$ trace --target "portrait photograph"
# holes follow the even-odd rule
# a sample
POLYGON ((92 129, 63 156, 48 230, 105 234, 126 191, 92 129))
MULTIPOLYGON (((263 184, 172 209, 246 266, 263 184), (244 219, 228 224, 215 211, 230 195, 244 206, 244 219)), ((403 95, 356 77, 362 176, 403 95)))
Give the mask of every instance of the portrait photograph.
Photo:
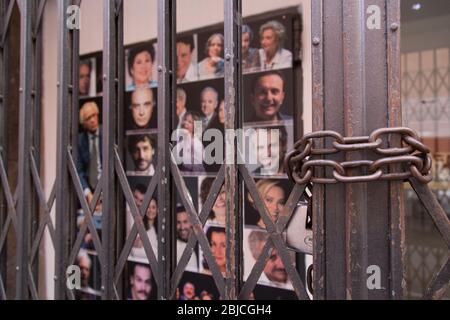
POLYGON ((90 203, 102 173, 102 141, 103 137, 102 132, 102 97, 96 97, 94 98, 84 98, 79 100, 79 130, 77 140, 77 158, 75 158, 77 171, 87 201, 90 203))
POLYGON ((219 300, 220 296, 216 286, 212 277, 196 273, 188 272, 184 272, 177 289, 176 293, 175 300, 219 300))
POLYGON ((156 156, 157 144, 157 134, 151 134, 148 133, 144 134, 138 134, 128 135, 126 143, 127 149, 126 164, 127 176, 152 176, 155 174, 157 155, 156 156))
MULTIPOLYGON (((177 263, 178 264, 187 246, 189 239, 193 233, 193 224, 188 212, 178 190, 176 192, 175 212, 176 226, 176 241, 177 263)), ((198 195, 198 177, 196 176, 183 175, 183 179, 189 193, 189 197, 192 201, 195 210, 200 214, 199 210, 198 195)), ((194 272, 199 272, 199 247, 198 243, 194 247, 193 252, 184 270, 194 272)))
POLYGON ((185 35, 177 35, 176 42, 177 73, 177 83, 183 83, 190 82, 198 80, 198 47, 197 34, 189 34, 185 35))
MULTIPOLYGON (((227 246, 226 235, 226 231, 225 227, 219 226, 212 224, 206 223, 204 229, 215 263, 218 267, 223 277, 225 277, 226 269, 226 250, 227 246)), ((201 247, 200 249, 200 273, 208 275, 212 275, 212 271, 207 261, 204 253, 201 247)))
MULTIPOLYGON (((258 284, 271 287, 287 290, 293 290, 292 282, 290 280, 283 262, 276 248, 274 248, 271 252, 261 275, 258 281, 258 284)), ((246 281, 250 274, 256 262, 260 256, 267 241, 270 241, 269 234, 265 231, 252 228, 244 228, 243 236, 244 236, 243 246, 244 262, 244 281, 246 281)), ((292 262, 295 266, 296 259, 294 251, 288 250, 292 262)))
MULTIPOLYGON (((157 189, 155 189, 147 209, 145 213, 142 217, 143 225, 146 232, 146 239, 143 239, 139 233, 134 240, 132 249, 129 256, 141 262, 148 263, 148 259, 147 254, 144 248, 144 241, 148 240, 156 258, 158 257, 158 239, 157 235, 158 229, 158 208, 157 189)), ((149 177, 128 177, 128 179, 135 203, 138 209, 141 210, 151 178, 149 177)), ((127 202, 126 209, 126 222, 127 238, 133 227, 135 220, 131 212, 130 207, 127 202)))
POLYGON ((125 53, 125 79, 126 91, 133 91, 137 88, 142 87, 146 87, 153 88, 157 87, 157 71, 155 66, 157 65, 156 50, 156 41, 147 41, 127 46, 125 53))
POLYGON ((97 109, 98 119, 99 124, 101 125, 103 112, 102 113, 103 99, 102 97, 97 97, 93 96, 95 97, 80 97, 79 100, 78 104, 80 120, 79 118, 79 131, 85 131, 89 129, 84 125, 82 120, 87 121, 85 120, 90 120, 89 117, 93 112, 90 110, 92 112, 87 112, 84 110, 88 109, 92 109, 95 111, 97 111, 93 109, 97 109), (86 105, 91 105, 90 107, 94 105, 95 103, 95 108, 86 108, 85 104, 86 105), (82 113, 87 113, 87 116, 86 114, 82 113))
POLYGON ((286 121, 283 123, 268 125, 261 125, 257 124, 244 126, 244 135, 241 147, 243 159, 252 176, 264 178, 279 177, 287 177, 284 165, 284 161, 287 153, 293 149, 294 139, 294 130, 293 121, 286 121))
MULTIPOLYGON (((224 227, 226 223, 226 193, 224 187, 222 186, 207 219, 207 224, 212 225, 224 227)), ((199 183, 198 187, 199 193, 198 192, 199 202, 199 210, 201 211, 207 199, 210 194, 212 186, 217 176, 211 175, 199 177, 199 183)))
POLYGON ((75 261, 75 265, 79 267, 80 271, 80 289, 75 291, 75 300, 101 300, 101 274, 100 263, 97 254, 84 249, 80 249, 78 253, 75 261))
MULTIPOLYGON (((178 264, 185 252, 190 237, 193 236, 193 224, 188 212, 184 206, 178 203, 175 211, 176 217, 176 235, 177 233, 176 241, 177 263, 178 264)), ((198 242, 194 247, 192 253, 184 270, 194 272, 198 272, 199 268, 198 263, 198 242)))
POLYGON ((102 54, 96 54, 84 56, 79 62, 78 80, 78 93, 80 98, 84 98, 100 96, 102 92, 102 54))
POLYGON ((174 128, 171 139, 174 147, 173 151, 180 169, 183 172, 190 172, 203 173, 207 171, 212 172, 217 172, 220 167, 220 162, 223 162, 223 158, 219 161, 212 160, 205 163, 205 150, 211 142, 215 141, 217 135, 221 137, 220 145, 223 146, 224 127, 225 119, 223 97, 223 79, 215 79, 215 80, 195 82, 178 85, 177 90, 176 114, 174 128), (214 132, 213 135, 207 138, 208 133, 214 132))
POLYGON ((199 45, 198 54, 198 69, 199 79, 207 79, 223 77, 224 75, 224 69, 225 65, 224 60, 224 36, 223 29, 215 29, 217 30, 200 33, 198 35, 198 41, 199 45))
POLYGON ((248 23, 243 26, 242 30, 244 71, 252 72, 291 68, 293 65, 293 42, 292 32, 293 26, 292 17, 287 15, 280 16, 248 23), (258 59, 258 64, 250 69, 251 63, 256 64, 252 59, 252 52, 257 52, 258 59))
POLYGON ((148 264, 138 262, 134 261, 127 261, 126 269, 124 273, 126 282, 125 291, 126 296, 126 300, 157 300, 157 288, 154 274, 148 264))
POLYGON ((295 115, 294 108, 293 72, 290 68, 285 70, 272 70, 245 75, 243 80, 244 92, 244 120, 245 124, 252 124, 256 123, 263 124, 270 124, 281 123, 293 120, 295 115))
POLYGON ((150 130, 156 131, 158 126, 157 103, 157 88, 140 87, 132 91, 126 92, 125 97, 125 104, 124 108, 125 116, 125 129, 127 134, 133 134, 147 132, 150 130))
MULTIPOLYGON (((270 179, 255 179, 256 187, 263 202, 268 211, 269 217, 274 224, 277 221, 283 209, 293 187, 293 183, 289 179, 277 178, 272 178, 270 179)), ((245 188, 244 199, 244 210, 245 226, 254 226, 260 228, 265 229, 266 225, 258 211, 254 199, 245 188)))

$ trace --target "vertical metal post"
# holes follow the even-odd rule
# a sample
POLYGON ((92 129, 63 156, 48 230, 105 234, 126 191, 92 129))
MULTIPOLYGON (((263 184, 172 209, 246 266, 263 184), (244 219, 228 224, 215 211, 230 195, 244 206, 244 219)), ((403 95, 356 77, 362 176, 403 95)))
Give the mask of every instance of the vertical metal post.
POLYGON ((32 100, 31 97, 32 84, 29 80, 32 75, 33 61, 32 29, 34 1, 20 0, 21 22, 21 32, 20 41, 21 45, 20 70, 20 83, 19 130, 19 154, 18 177, 18 204, 17 211, 18 217, 17 234, 16 299, 22 300, 28 298, 28 255, 30 239, 31 225, 31 199, 30 195, 31 189, 30 161, 31 139, 32 100))
MULTIPOLYGON (((34 19, 32 20, 33 40, 34 44, 33 51, 33 61, 32 63, 34 67, 32 77, 32 94, 33 116, 31 120, 32 147, 31 151, 35 160, 37 168, 40 168, 41 161, 40 156, 41 122, 41 110, 42 88, 42 63, 43 59, 42 52, 42 42, 43 38, 42 27, 42 18, 45 5, 45 1, 36 1, 34 9, 34 19)), ((31 210, 32 214, 31 235, 31 242, 35 239, 39 227, 41 210, 39 204, 39 198, 33 183, 32 184, 32 197, 31 210)), ((39 269, 39 258, 33 261, 30 261, 33 278, 33 286, 38 285, 39 269)), ((34 298, 36 298, 36 292, 32 292, 34 298)))
MULTIPOLYGON (((240 278, 240 245, 242 237, 240 237, 239 200, 238 192, 240 189, 238 183, 237 156, 236 140, 234 135, 226 135, 225 140, 225 189, 228 195, 226 199, 226 230, 227 242, 226 255, 227 259, 226 268, 226 299, 235 300, 239 292, 240 278)), ((241 1, 237 0, 224 0, 225 17, 224 18, 225 41, 225 132, 236 132, 235 130, 240 127, 240 119, 238 112, 240 109, 242 71, 241 68, 241 39, 242 17, 241 1)))
MULTIPOLYGON (((118 150, 125 150, 124 147, 125 143, 123 138, 124 136, 124 125, 125 111, 124 100, 125 76, 125 70, 124 39, 124 25, 123 2, 122 0, 116 9, 117 13, 117 47, 118 45, 117 58, 118 64, 117 75, 118 79, 117 84, 118 88, 117 109, 117 123, 116 138, 118 150)), ((124 236, 126 233, 126 215, 121 213, 119 209, 116 221, 116 248, 122 248, 124 244, 124 236)), ((118 196, 116 200, 116 208, 125 208, 124 198, 122 196, 118 196)), ((118 297, 123 297, 123 281, 118 286, 117 291, 118 297)), ((115 189, 118 193, 119 188, 115 189)))
MULTIPOLYGON (((388 23, 398 23, 399 1, 375 0, 370 3, 360 0, 338 1, 321 0, 312 2, 313 62, 313 130, 335 130, 347 136, 366 136, 376 128, 400 124, 400 90, 398 58, 399 52, 398 40, 387 27, 388 23)), ((316 299, 387 299, 401 297, 403 274, 402 248, 404 236, 404 224, 403 199, 401 195, 401 183, 372 182, 345 185, 341 184, 322 186, 315 184, 313 195, 313 220, 315 234, 314 251, 314 294, 316 299), (372 265, 380 267, 381 288, 372 290, 367 285, 367 267, 372 265)), ((365 152, 355 151, 342 160, 342 155, 330 155, 329 159, 337 161, 367 159, 370 155, 365 152)), ((331 141, 325 141, 325 147, 331 147, 331 141)), ((400 142, 392 140, 389 144, 394 145, 400 142)))
POLYGON ((157 147, 158 159, 158 171, 160 174, 160 180, 158 186, 158 213, 161 218, 158 222, 159 245, 158 256, 159 281, 158 294, 158 299, 170 299, 170 281, 172 272, 176 262, 174 252, 175 239, 172 230, 173 217, 171 215, 172 210, 171 205, 170 153, 169 144, 170 138, 171 120, 175 104, 175 86, 176 82, 175 61, 176 5, 176 1, 164 0, 158 0, 158 48, 157 52, 158 58, 158 143, 157 147))
MULTIPOLYGON (((7 91, 6 83, 7 75, 7 52, 8 50, 6 44, 3 40, 6 31, 4 28, 7 9, 7 3, 4 1, 0 1, 0 15, 2 23, 0 23, 0 157, 6 165, 5 149, 6 145, 6 114, 5 107, 7 104, 5 103, 7 91)), ((7 207, 3 191, 3 187, 0 186, 0 230, 2 230, 6 221, 7 211, 7 207)), ((5 282, 6 278, 6 265, 7 253, 4 249, 0 254, 0 282, 5 282)), ((6 296, 3 296, 2 292, 2 288, 0 288, 0 299, 6 299, 6 296)))
POLYGON ((57 85, 58 89, 57 144, 57 163, 56 186, 56 201, 55 206, 56 210, 55 227, 55 300, 64 300, 66 297, 66 286, 65 279, 69 249, 69 218, 70 214, 69 205, 70 201, 68 196, 70 193, 68 169, 68 150, 71 124, 70 119, 72 103, 69 87, 72 72, 71 65, 73 47, 71 32, 66 26, 66 9, 70 4, 72 0, 63 0, 58 3, 58 23, 59 27, 58 42, 58 80, 57 85))
MULTIPOLYGON (((403 299, 406 290, 404 262, 405 256, 405 206, 404 193, 402 189, 402 182, 394 181, 389 183, 390 193, 390 266, 391 270, 390 281, 390 291, 392 299, 403 299)), ((401 72, 400 29, 400 1, 392 1, 386 8, 387 51, 388 96, 389 126, 398 127, 402 125, 401 92, 401 72)), ((401 141, 398 139, 391 141, 391 146, 400 147, 401 141)), ((392 170, 398 171, 398 166, 392 166, 392 170)))
MULTIPOLYGON (((367 131, 365 115, 367 107, 366 100, 365 45, 365 10, 364 2, 359 0, 343 3, 343 37, 344 97, 344 131, 346 136, 364 136, 367 131)), ((368 212, 367 203, 367 183, 346 184, 346 239, 347 295, 348 300, 354 297, 361 299, 368 299, 368 290, 364 288, 366 284, 366 271, 368 264, 368 250, 365 250, 367 243, 367 216, 368 212)), ((346 161, 365 159, 366 152, 358 151, 348 155, 346 161)))
POLYGON ((114 276, 115 254, 115 231, 116 209, 116 185, 114 161, 114 150, 116 133, 117 107, 117 86, 116 82, 117 74, 117 29, 116 0, 104 0, 103 5, 104 14, 103 19, 104 23, 103 62, 103 95, 102 148, 102 190, 103 194, 102 215, 102 252, 104 264, 102 266, 102 299, 111 299, 114 295, 114 276))
MULTIPOLYGON (((78 158, 78 150, 79 118, 79 112, 80 108, 79 101, 79 62, 80 30, 74 29, 69 32, 71 50, 70 70, 71 70, 69 78, 71 82, 72 91, 69 91, 71 104, 71 109, 68 115, 71 119, 69 128, 71 128, 71 133, 68 142, 71 147, 71 154, 74 160, 78 158)), ((75 241, 77 232, 76 221, 76 214, 69 214, 68 220, 66 221, 68 233, 66 236, 70 247, 71 248, 75 241)), ((70 192, 67 196, 67 211, 72 212, 76 212, 79 202, 74 192, 70 192)), ((76 4, 80 5, 80 0, 71 0, 68 5, 76 4)), ((69 183, 69 189, 74 191, 73 184, 69 183)))
MULTIPOLYGON (((323 6, 322 1, 312 1, 312 39, 313 43, 312 52, 312 63, 312 89, 313 87, 312 98, 313 112, 312 127, 313 131, 320 131, 324 129, 324 84, 323 49, 324 45, 323 14, 323 6)), ((314 185, 312 198, 313 204, 313 230, 314 234, 313 241, 314 253, 313 258, 314 280, 313 278, 314 298, 318 300, 325 299, 325 287, 326 283, 325 260, 325 216, 324 210, 325 200, 325 189, 323 185, 314 185)), ((323 143, 319 142, 318 148, 323 148, 323 143)), ((322 170, 316 174, 323 174, 322 170)))

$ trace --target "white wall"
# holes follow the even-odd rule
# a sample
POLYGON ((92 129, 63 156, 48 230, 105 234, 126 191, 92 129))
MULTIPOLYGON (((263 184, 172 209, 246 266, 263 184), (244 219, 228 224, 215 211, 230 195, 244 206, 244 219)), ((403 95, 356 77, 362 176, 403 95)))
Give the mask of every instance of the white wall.
MULTIPOLYGON (((56 175, 56 134, 57 112, 57 93, 56 89, 57 75, 57 43, 58 31, 57 0, 48 0, 45 11, 45 17, 43 27, 44 36, 43 87, 43 119, 42 154, 43 158, 41 170, 43 178, 44 188, 48 198, 56 175)), ((304 105, 305 132, 311 132, 311 73, 310 20, 310 0, 243 0, 243 13, 244 17, 287 7, 299 5, 303 13, 303 33, 302 37, 303 45, 302 54, 304 73, 304 105)), ((157 27, 156 0, 124 0, 124 39, 126 44, 147 40, 157 36, 157 27)), ((223 0, 177 0, 178 16, 178 31, 181 32, 217 23, 223 21, 223 0)), ((103 44, 102 34, 103 24, 102 0, 84 0, 81 6, 82 18, 81 23, 80 54, 84 54, 102 50, 103 44)), ((54 285, 54 250, 47 231, 44 241, 44 245, 41 251, 41 258, 44 262, 41 282, 46 284, 40 288, 42 298, 53 299, 54 285)))
MULTIPOLYGON (((41 153, 42 157, 41 168, 41 176, 45 194, 48 199, 54 182, 56 177, 56 154, 57 134, 56 130, 57 116, 57 92, 56 88, 57 78, 57 40, 58 35, 57 10, 57 1, 52 0, 47 2, 45 10, 42 28, 43 28, 43 72, 42 77, 43 81, 42 112, 44 116, 42 118, 42 126, 41 153)), ((54 249, 51 243, 48 231, 45 232, 43 244, 40 249, 40 284, 46 284, 45 286, 39 285, 40 297, 48 299, 53 299, 54 285, 54 249)), ((54 209, 52 216, 54 219, 54 209)))

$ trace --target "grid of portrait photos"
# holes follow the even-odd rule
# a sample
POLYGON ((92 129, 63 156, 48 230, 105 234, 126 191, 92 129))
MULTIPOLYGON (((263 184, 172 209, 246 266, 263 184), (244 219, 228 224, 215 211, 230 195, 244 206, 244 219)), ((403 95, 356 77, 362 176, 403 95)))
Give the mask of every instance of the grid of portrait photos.
MULTIPOLYGON (((272 221, 276 221, 293 187, 284 170, 283 162, 287 151, 293 148, 296 115, 301 110, 295 110, 293 57, 299 53, 294 43, 294 20, 299 19, 298 14, 282 14, 269 18, 244 20, 242 39, 243 53, 243 130, 241 155, 255 182, 272 221)), ((223 24, 180 35, 176 38, 177 74, 176 106, 172 122, 174 131, 171 142, 174 154, 196 210, 201 212, 224 158, 225 127, 224 96, 224 39, 223 24)), ((124 166, 134 199, 138 208, 143 204, 145 194, 156 169, 158 128, 157 115, 157 60, 155 39, 127 46, 125 51, 124 140, 124 166)), ((158 216, 157 191, 156 189, 146 212, 142 217, 148 240, 135 237, 124 273, 125 285, 124 298, 135 300, 156 299, 156 285, 143 243, 149 243, 158 259, 158 216)), ((214 300, 220 297, 202 250, 197 243, 189 260, 176 292, 176 298, 182 300, 214 300)), ((243 257, 245 282, 268 238, 268 233, 251 196, 244 186, 242 207, 244 211, 243 257)), ((273 250, 250 299, 295 299, 295 294, 291 282, 276 250, 273 250)), ((226 257, 225 205, 227 194, 222 188, 215 202, 204 228, 214 258, 221 272, 225 275, 226 257)), ((90 65, 84 72, 80 69, 80 102, 94 101, 98 108, 97 115, 101 114, 101 82, 97 81, 101 63, 101 56, 86 57, 90 65), (82 84, 82 74, 89 74, 89 80, 82 84)), ((192 232, 192 225, 179 194, 176 196, 177 261, 180 260, 192 232)), ((93 192, 92 164, 84 163, 85 193, 93 192)), ((135 221, 127 204, 126 213, 127 238, 135 221)), ((95 291, 99 291, 100 277, 95 278, 90 267, 89 285, 95 291)), ((86 123, 90 113, 83 117, 80 110, 80 135, 91 127, 86 123)), ((94 264, 95 251, 91 240, 81 254, 92 255, 90 264, 94 264)), ((306 202, 298 208, 300 225, 308 207, 306 202)), ((91 153, 95 144, 90 134, 84 147, 91 153)), ((298 263, 298 252, 289 249, 292 259, 298 263)), ((101 201, 99 227, 101 233, 101 201)), ((303 266, 297 265, 301 274, 303 266)))
MULTIPOLYGON (((102 108, 102 83, 101 79, 102 65, 102 57, 101 52, 81 57, 79 64, 79 80, 78 84, 79 96, 79 125, 77 146, 78 154, 76 161, 77 170, 85 197, 90 202, 97 186, 101 173, 101 130, 102 108)), ((102 200, 101 195, 94 208, 92 219, 95 233, 85 226, 89 223, 79 202, 77 206, 76 218, 77 236, 82 237, 81 248, 76 256, 75 263, 81 270, 81 288, 75 292, 75 299, 80 300, 101 300, 101 269, 95 242, 101 241, 102 227, 102 200), (80 234, 84 229, 84 233, 80 234)))

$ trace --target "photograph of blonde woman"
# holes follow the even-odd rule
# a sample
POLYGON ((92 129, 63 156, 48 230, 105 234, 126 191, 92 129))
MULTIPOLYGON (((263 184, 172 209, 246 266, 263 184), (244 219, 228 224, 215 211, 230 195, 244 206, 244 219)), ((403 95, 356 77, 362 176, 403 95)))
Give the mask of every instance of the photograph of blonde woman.
MULTIPOLYGON (((262 199, 272 222, 276 222, 280 214, 284 208, 287 196, 285 190, 285 186, 282 185, 284 180, 278 179, 264 179, 259 181, 255 184, 262 199)), ((248 205, 245 209, 251 211, 251 213, 246 213, 246 224, 248 224, 247 220, 251 220, 256 221, 256 225, 261 228, 266 228, 266 225, 263 220, 261 216, 258 212, 257 207, 253 198, 250 194, 247 195, 248 205), (249 215, 251 218, 247 219, 249 215)))

